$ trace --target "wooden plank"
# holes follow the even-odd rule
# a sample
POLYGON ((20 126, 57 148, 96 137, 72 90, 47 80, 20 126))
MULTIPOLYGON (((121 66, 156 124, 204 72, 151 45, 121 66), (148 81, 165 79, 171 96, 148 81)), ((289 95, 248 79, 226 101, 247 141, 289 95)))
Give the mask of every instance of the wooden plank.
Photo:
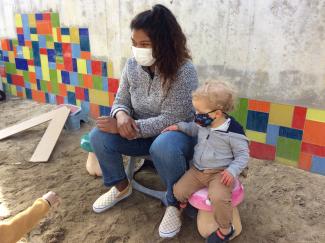
POLYGON ((42 138, 34 152, 30 160, 32 162, 47 162, 53 150, 61 132, 71 110, 64 106, 56 110, 54 116, 46 130, 42 138))
POLYGON ((23 131, 29 129, 38 125, 46 122, 52 119, 56 113, 57 110, 54 110, 36 117, 31 119, 17 124, 4 129, 0 130, 0 140, 6 138, 23 131))

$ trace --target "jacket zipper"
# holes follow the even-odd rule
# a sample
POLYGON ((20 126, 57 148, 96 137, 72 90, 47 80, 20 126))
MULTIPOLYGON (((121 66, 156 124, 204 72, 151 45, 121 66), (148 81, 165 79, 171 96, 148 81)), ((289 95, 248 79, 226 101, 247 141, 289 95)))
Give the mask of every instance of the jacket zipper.
POLYGON ((201 155, 200 157, 200 161, 202 164, 202 158, 204 153, 207 146, 206 147, 207 143, 207 142, 210 136, 210 130, 205 140, 204 150, 203 150, 201 155))

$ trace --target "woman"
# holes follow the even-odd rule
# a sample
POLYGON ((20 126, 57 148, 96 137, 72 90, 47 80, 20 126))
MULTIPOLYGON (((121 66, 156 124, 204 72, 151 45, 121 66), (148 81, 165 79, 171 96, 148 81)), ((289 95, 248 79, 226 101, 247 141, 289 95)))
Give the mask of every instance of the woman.
POLYGON ((118 91, 111 112, 111 117, 102 117, 97 119, 97 127, 93 129, 90 135, 91 144, 98 159, 103 175, 104 185, 111 188, 108 192, 99 197, 93 205, 93 210, 98 213, 103 212, 131 194, 132 188, 126 176, 123 165, 122 155, 137 156, 151 155, 154 165, 167 188, 167 197, 168 206, 159 228, 160 237, 173 237, 179 232, 181 225, 179 208, 172 189, 174 184, 185 172, 193 153, 193 143, 190 137, 179 132, 168 132, 160 135, 162 130, 172 124, 182 121, 191 121, 194 115, 191 99, 191 93, 198 85, 197 74, 190 60, 190 55, 186 45, 186 39, 175 17, 170 10, 161 5, 156 5, 151 9, 138 14, 131 22, 133 58, 128 59, 122 74, 118 91))

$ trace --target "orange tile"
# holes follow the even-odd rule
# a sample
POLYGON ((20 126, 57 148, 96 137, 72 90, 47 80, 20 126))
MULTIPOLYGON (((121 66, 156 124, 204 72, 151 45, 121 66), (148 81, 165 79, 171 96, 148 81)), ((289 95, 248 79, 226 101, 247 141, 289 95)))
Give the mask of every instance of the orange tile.
POLYGON ((301 169, 305 170, 310 171, 312 160, 312 154, 301 152, 300 155, 298 166, 301 169))
POLYGON ((90 75, 84 74, 83 77, 84 83, 84 87, 87 88, 93 88, 93 86, 92 75, 90 75))
POLYGON ((41 92, 42 91, 32 90, 32 96, 33 100, 43 103, 45 103, 46 102, 45 93, 41 92))
POLYGON ((22 97, 23 99, 24 95, 23 92, 18 91, 17 94, 18 97, 22 97))
POLYGON ((96 119, 96 118, 100 116, 99 106, 95 104, 90 103, 90 111, 91 117, 96 119))
POLYGON ((48 93, 51 93, 52 91, 52 89, 51 82, 46 82, 47 90, 48 93))
POLYGON ((324 137, 325 131, 325 123, 320 122, 316 121, 306 120, 305 125, 303 136, 303 142, 309 143, 314 145, 325 146, 325 135, 324 137))
POLYGON ((36 73, 33 72, 29 72, 29 82, 32 83, 36 83, 36 73))
POLYGON ((59 95, 65 97, 67 96, 67 89, 65 84, 59 83, 59 95))
POLYGON ((32 48, 32 42, 29 40, 25 40, 25 46, 30 47, 28 48, 32 48))
POLYGON ((111 92, 109 92, 109 106, 112 106, 115 99, 115 94, 111 92))
POLYGON ((62 42, 61 29, 60 28, 56 28, 57 34, 57 38, 58 42, 62 42))
POLYGON ((11 50, 10 49, 10 47, 9 40, 7 39, 2 39, 1 42, 1 46, 2 50, 7 51, 11 50))
POLYGON ((81 54, 80 54, 82 59, 91 59, 91 53, 90 52, 82 51, 81 50, 81 54))
POLYGON ((61 64, 57 63, 56 66, 58 70, 64 70, 64 64, 61 64))
POLYGON ((47 35, 52 34, 52 26, 50 21, 45 20, 41 20, 36 22, 37 34, 42 34, 47 35))
POLYGON ((257 111, 262 112, 268 113, 270 110, 270 102, 261 101, 255 100, 249 100, 248 107, 249 110, 257 111))

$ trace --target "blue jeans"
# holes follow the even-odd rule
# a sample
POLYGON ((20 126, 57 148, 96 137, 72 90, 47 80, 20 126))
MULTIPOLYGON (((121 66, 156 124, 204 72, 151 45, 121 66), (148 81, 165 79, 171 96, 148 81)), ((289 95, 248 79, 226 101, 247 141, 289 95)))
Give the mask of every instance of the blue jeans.
POLYGON ((156 137, 152 138, 129 140, 126 139, 117 134, 113 134, 102 132, 97 128, 93 128, 90 134, 90 141, 93 149, 99 161, 102 170, 104 183, 105 186, 112 186, 127 178, 123 165, 122 155, 133 156, 139 156, 150 155, 153 161, 155 167, 166 186, 167 190, 166 198, 169 205, 176 205, 177 201, 173 194, 173 186, 188 168, 188 161, 193 157, 194 139, 180 132, 175 132, 173 131, 164 133, 156 137))

